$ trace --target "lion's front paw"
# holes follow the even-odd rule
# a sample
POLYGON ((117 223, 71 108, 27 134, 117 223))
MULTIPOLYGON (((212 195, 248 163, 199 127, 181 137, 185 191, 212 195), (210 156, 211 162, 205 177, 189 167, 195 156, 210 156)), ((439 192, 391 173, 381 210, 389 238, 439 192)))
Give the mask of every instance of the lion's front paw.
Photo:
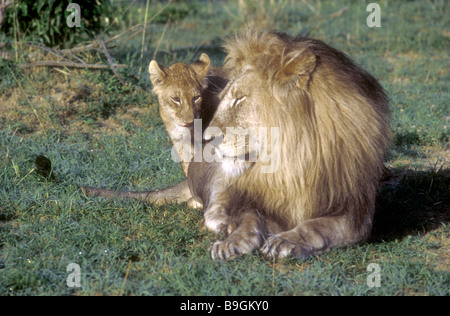
POLYGON ((241 256, 250 252, 255 248, 253 244, 245 240, 239 240, 235 238, 229 238, 224 241, 216 241, 213 245, 211 249, 211 256, 213 260, 226 260, 241 256))
POLYGON ((215 213, 209 212, 210 213, 205 213, 205 225, 209 230, 214 232, 217 233, 221 233, 227 235, 231 234, 234 230, 236 226, 232 218, 223 212, 219 213, 219 212, 215 213))
POLYGON ((277 235, 273 235, 266 240, 260 250, 262 254, 269 258, 272 258, 276 260, 292 256, 301 256, 302 251, 300 247, 296 243, 283 238, 277 235))
POLYGON ((286 257, 291 256, 294 248, 295 248, 295 244, 285 240, 275 235, 268 238, 263 245, 260 250, 265 256, 269 258, 273 258, 276 260, 286 257))

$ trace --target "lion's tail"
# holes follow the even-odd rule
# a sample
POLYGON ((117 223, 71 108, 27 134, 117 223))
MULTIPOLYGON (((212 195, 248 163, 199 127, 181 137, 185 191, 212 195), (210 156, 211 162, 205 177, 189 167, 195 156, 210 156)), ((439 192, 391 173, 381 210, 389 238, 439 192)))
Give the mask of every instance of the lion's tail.
POLYGON ((166 189, 150 191, 125 191, 113 190, 98 188, 81 186, 80 188, 84 195, 89 196, 99 196, 107 198, 118 198, 135 199, 154 204, 160 205, 172 203, 179 203, 188 202, 192 196, 189 189, 187 181, 185 180, 180 183, 166 189))

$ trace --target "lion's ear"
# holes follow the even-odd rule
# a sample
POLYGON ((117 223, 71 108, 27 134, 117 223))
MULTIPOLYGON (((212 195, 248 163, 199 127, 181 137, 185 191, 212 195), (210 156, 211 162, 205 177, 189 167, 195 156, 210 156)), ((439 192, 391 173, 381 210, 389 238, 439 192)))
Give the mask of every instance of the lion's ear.
POLYGON ((207 54, 203 53, 202 53, 197 61, 193 65, 193 67, 197 74, 201 77, 205 77, 207 74, 209 70, 211 62, 210 59, 207 54))
POLYGON ((295 84, 300 88, 304 88, 308 82, 311 74, 314 70, 316 66, 316 56, 312 52, 306 51, 307 52, 297 53, 286 61, 284 67, 283 71, 284 75, 288 77, 290 82, 290 80, 295 80, 295 84))
POLYGON ((152 82, 155 86, 163 82, 167 75, 164 71, 162 66, 160 67, 155 60, 152 60, 149 65, 149 70, 150 78, 152 82))

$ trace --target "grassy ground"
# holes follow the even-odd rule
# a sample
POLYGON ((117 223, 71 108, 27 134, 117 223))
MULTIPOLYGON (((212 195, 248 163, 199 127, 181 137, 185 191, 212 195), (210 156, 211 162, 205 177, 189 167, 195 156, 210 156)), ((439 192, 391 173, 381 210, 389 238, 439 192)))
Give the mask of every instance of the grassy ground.
MULTIPOLYGON (((31 51, 25 47, 19 51, 19 61, 0 58, 0 295, 324 295, 450 295, 450 247, 449 92, 449 68, 448 49, 450 45, 449 4, 445 1, 381 1, 381 28, 368 28, 366 6, 357 1, 272 1, 203 1, 171 4, 166 14, 154 21, 146 36, 144 54, 141 60, 141 37, 111 51, 117 61, 131 66, 120 73, 127 85, 123 85, 108 71, 34 69, 22 71, 18 66, 31 51), (289 260, 270 263, 257 253, 229 262, 213 262, 209 256, 209 246, 216 238, 201 227, 202 214, 183 205, 154 206, 138 202, 84 197, 77 186, 84 185, 141 190, 161 188, 177 183, 182 177, 181 170, 170 158, 170 143, 158 116, 156 98, 149 93, 150 85, 146 71, 148 63, 153 57, 165 65, 177 61, 191 62, 202 52, 208 53, 216 65, 221 65, 224 57, 220 47, 223 38, 246 25, 271 28, 321 39, 346 52, 381 81, 391 98, 392 126, 395 135, 393 147, 386 162, 392 172, 380 187, 373 236, 367 243, 345 249, 336 249, 325 255, 303 261, 289 260), (42 153, 53 161, 54 181, 45 180, 34 171, 34 158, 42 153), (71 262, 80 265, 81 287, 68 287, 66 282, 71 272, 66 269, 71 262), (366 269, 371 262, 380 266, 380 287, 368 287, 367 282, 372 272, 366 269)), ((116 10, 120 15, 114 33, 144 20, 145 2, 135 4, 127 13, 125 3, 116 10)), ((87 55, 94 63, 103 59, 100 54, 87 55)), ((152 1, 151 11, 156 13, 160 6, 152 1)), ((15 55, 14 47, 10 47, 8 53, 15 55)), ((0 42, 9 40, 0 34, 0 42)))

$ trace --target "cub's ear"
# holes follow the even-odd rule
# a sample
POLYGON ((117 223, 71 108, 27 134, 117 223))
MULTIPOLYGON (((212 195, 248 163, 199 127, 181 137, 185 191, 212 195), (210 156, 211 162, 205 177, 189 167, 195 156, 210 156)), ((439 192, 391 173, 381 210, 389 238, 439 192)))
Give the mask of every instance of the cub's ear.
POLYGON ((164 67, 162 66, 160 67, 155 60, 152 60, 149 65, 149 70, 150 78, 154 86, 155 86, 163 82, 167 76, 167 74, 163 71, 164 67))
POLYGON ((293 79, 296 86, 300 88, 305 88, 307 84, 310 79, 310 77, 316 66, 316 56, 312 52, 308 51, 301 52, 294 52, 290 54, 293 56, 287 56, 283 65, 282 66, 282 72, 280 75, 284 77, 282 81, 287 82, 292 82, 293 79))
POLYGON ((193 65, 193 67, 196 73, 201 77, 205 77, 207 74, 209 70, 211 62, 210 59, 207 54, 203 53, 202 53, 199 58, 193 65))

